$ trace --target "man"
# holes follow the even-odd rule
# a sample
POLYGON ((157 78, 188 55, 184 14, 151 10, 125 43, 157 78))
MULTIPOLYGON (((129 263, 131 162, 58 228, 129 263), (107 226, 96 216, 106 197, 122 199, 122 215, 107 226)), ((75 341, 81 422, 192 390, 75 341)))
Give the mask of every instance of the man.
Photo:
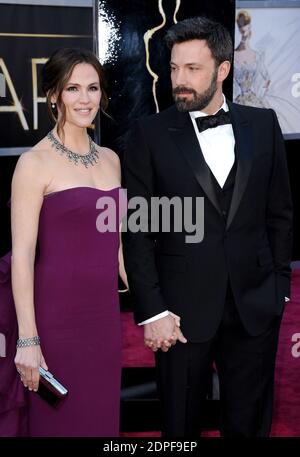
POLYGON ((292 232, 292 207, 283 139, 274 111, 237 105, 225 100, 221 86, 230 71, 232 56, 232 43, 229 33, 222 25, 203 17, 180 21, 168 31, 166 39, 171 52, 171 78, 175 106, 138 122, 128 143, 124 166, 125 181, 129 198, 142 195, 149 203, 152 197, 182 197, 204 197, 204 220, 193 210, 194 221, 205 226, 202 242, 187 242, 187 230, 178 231, 172 216, 170 231, 146 232, 127 232, 124 236, 125 263, 135 310, 136 322, 144 325, 145 344, 155 351, 162 411, 162 431, 164 436, 190 436, 198 433, 203 401, 206 396, 211 364, 215 361, 220 383, 221 415, 221 435, 226 436, 268 436, 271 429, 274 370, 279 328, 285 301, 289 297, 292 232))

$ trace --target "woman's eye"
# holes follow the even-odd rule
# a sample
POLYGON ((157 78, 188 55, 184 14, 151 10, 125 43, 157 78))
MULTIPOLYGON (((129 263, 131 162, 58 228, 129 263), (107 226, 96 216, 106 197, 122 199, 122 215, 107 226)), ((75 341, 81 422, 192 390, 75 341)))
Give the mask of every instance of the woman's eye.
POLYGON ((91 86, 90 89, 92 91, 98 91, 99 89, 99 87, 97 86, 91 86))
POLYGON ((75 86, 70 86, 67 88, 67 92, 68 91, 72 92, 77 90, 77 87, 75 86))

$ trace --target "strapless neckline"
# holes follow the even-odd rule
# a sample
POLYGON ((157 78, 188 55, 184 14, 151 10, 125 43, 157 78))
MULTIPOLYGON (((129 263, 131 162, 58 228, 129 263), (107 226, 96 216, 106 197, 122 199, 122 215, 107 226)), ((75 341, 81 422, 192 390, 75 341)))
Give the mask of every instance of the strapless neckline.
POLYGON ((76 187, 72 187, 56 191, 46 194, 43 196, 44 200, 48 198, 53 197, 56 195, 66 193, 71 191, 80 190, 85 190, 96 191, 104 193, 106 193, 121 189, 121 186, 114 187, 110 189, 102 189, 94 187, 88 186, 74 186, 76 187))

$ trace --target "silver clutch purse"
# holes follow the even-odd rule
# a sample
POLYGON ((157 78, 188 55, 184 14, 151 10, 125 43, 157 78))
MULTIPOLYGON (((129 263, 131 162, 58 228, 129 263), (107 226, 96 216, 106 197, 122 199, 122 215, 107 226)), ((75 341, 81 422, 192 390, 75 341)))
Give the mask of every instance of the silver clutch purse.
POLYGON ((58 404, 66 397, 68 393, 68 389, 57 380, 52 373, 40 367, 39 369, 40 377, 39 388, 37 394, 52 406, 56 406, 58 404))

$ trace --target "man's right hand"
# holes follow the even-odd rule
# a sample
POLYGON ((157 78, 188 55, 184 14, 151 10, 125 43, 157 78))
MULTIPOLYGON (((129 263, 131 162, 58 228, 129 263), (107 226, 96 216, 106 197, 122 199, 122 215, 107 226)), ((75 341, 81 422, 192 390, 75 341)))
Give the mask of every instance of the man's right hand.
POLYGON ((176 344, 177 340, 183 343, 187 342, 180 329, 180 317, 171 313, 170 314, 153 322, 144 325, 144 337, 145 345, 154 351, 155 353, 159 348, 166 352, 171 346, 176 344))

